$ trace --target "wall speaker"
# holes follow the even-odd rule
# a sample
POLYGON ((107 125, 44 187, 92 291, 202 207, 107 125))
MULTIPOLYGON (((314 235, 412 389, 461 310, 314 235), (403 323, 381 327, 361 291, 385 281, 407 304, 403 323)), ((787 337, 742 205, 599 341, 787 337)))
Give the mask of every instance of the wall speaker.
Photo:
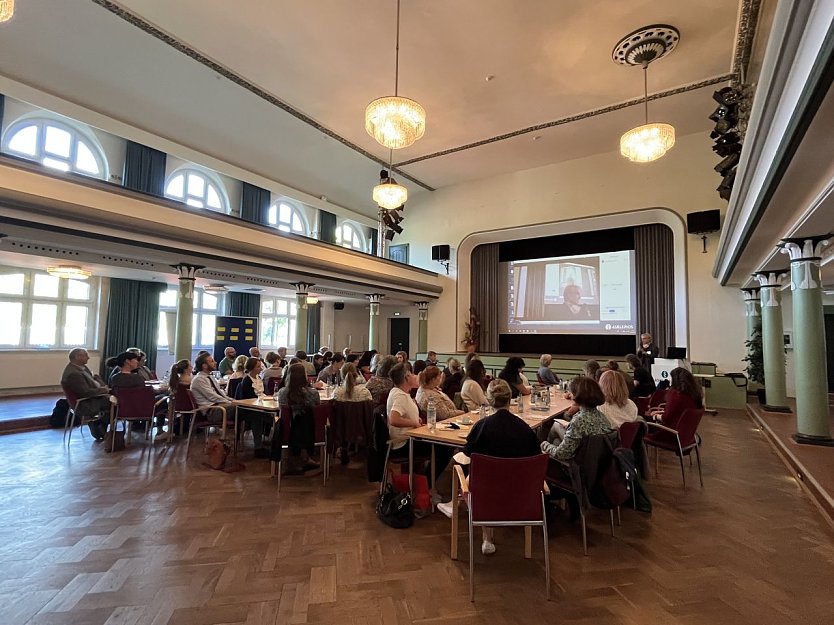
POLYGON ((345 307, 345 303, 343 302, 334 302, 334 310, 343 310, 345 307))
POLYGON ((720 210, 714 209, 712 210, 690 213, 687 216, 687 230, 688 234, 699 234, 720 231, 720 210))
POLYGON ((432 261, 450 261, 450 245, 433 245, 432 248, 432 261))

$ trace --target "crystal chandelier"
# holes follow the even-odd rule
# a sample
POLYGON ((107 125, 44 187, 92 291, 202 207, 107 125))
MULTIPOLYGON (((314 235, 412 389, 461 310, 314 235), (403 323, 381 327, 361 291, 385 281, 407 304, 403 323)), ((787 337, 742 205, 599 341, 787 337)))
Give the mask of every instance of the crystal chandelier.
POLYGON ((391 174, 386 177, 382 177, 379 184, 374 187, 373 192, 373 200, 382 208, 390 210, 396 209, 405 204, 408 198, 408 192, 405 187, 397 183, 391 174))
POLYGON ((47 269, 47 273, 51 276, 60 278, 82 280, 86 280, 92 275, 90 271, 85 270, 80 267, 73 265, 59 265, 57 266, 49 266, 47 269))
POLYGON ((8 21, 12 18, 14 14, 15 4, 14 0, 0 0, 0 23, 8 21))
POLYGON ((642 66, 644 77, 644 116, 645 124, 632 129, 623 134, 620 140, 620 153, 633 162, 643 163, 655 161, 665 155, 675 144, 675 131, 673 126, 663 123, 648 123, 648 112, 647 68, 650 63, 671 52, 679 40, 679 32, 673 27, 662 24, 643 28, 628 35, 615 46, 612 56, 614 61, 622 64, 642 66))
POLYGON ((400 0, 397 0, 396 44, 395 53, 395 88, 393 96, 387 96, 376 99, 367 106, 365 114, 365 129, 381 145, 390 149, 400 149, 410 146, 424 135, 426 126, 426 114, 424 108, 415 101, 398 95, 399 46, 400 24, 400 0))

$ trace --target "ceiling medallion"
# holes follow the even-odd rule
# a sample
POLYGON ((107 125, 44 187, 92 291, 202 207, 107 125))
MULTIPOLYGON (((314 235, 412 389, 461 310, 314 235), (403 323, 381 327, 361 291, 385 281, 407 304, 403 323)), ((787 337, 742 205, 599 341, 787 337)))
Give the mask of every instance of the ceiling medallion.
POLYGON ((673 126, 663 123, 648 123, 648 104, 647 71, 649 64, 669 54, 676 46, 681 36, 677 29, 668 25, 654 25, 639 29, 620 40, 612 51, 612 58, 616 63, 632 66, 641 66, 644 74, 644 124, 628 131, 620 139, 620 153, 633 162, 651 162, 662 157, 675 144, 675 131, 673 126))

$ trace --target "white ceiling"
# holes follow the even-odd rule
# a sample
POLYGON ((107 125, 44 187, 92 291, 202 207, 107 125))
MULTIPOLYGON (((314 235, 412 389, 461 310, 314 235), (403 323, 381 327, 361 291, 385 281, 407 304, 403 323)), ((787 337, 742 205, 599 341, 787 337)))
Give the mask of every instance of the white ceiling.
MULTIPOLYGON (((422 102, 428 113, 427 135, 413 146, 394 154, 399 162, 631 100, 642 95, 642 72, 612 63, 610 51, 623 35, 651 23, 669 23, 681 31, 681 42, 675 52, 649 68, 649 92, 661 92, 730 73, 739 3, 735 0, 605 1, 574 3, 533 0, 512 3, 499 0, 403 0, 399 92, 422 102)), ((91 0, 18 2, 15 19, 1 27, 0 74, 257 174, 371 216, 377 212, 369 197, 380 165, 161 41, 91 0)), ((231 4, 201 0, 123 0, 121 6, 379 159, 388 154, 364 132, 363 113, 368 101, 393 91, 394 0, 311 0, 304 2, 253 0, 231 4)), ((629 108, 406 166, 404 171, 434 188, 613 150, 621 133, 642 121, 642 107, 629 108)), ((681 135, 710 129, 713 85, 650 103, 650 117, 673 123, 681 135)), ((412 194, 422 190, 409 182, 412 194)))

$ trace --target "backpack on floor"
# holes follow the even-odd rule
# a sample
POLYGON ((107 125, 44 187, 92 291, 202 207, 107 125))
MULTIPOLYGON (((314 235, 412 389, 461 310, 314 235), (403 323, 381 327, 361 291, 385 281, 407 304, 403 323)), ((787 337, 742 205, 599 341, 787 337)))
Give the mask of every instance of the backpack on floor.
POLYGON ((69 402, 64 398, 60 398, 56 403, 49 418, 49 426, 52 428, 62 428, 66 426, 66 420, 70 407, 69 402))

